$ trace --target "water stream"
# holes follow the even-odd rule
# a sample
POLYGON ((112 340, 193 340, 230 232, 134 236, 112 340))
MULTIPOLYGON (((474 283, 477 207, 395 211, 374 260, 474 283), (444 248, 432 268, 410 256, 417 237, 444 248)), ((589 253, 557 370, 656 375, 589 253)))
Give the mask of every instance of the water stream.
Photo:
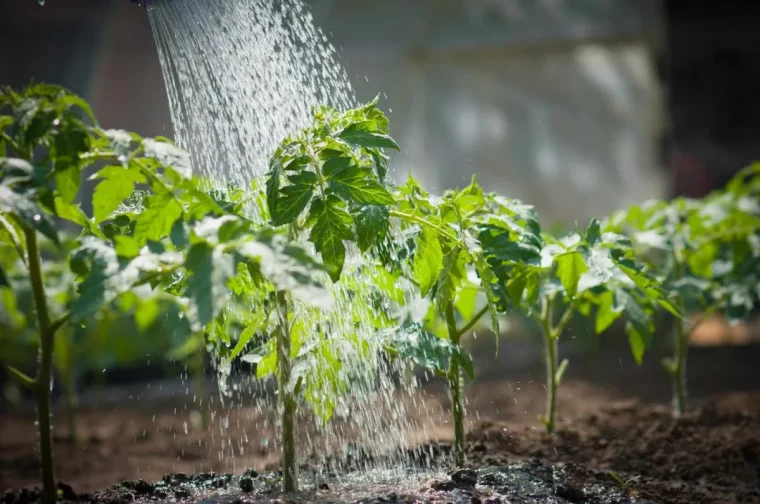
MULTIPOLYGON (((165 79, 176 141, 191 153, 194 170, 220 188, 229 183, 245 186, 260 184, 267 170, 269 156, 283 138, 311 122, 311 107, 324 103, 343 110, 356 105, 355 95, 346 74, 325 34, 315 25, 310 12, 301 0, 166 0, 149 8, 149 15, 165 79)), ((351 318, 352 295, 342 285, 350 281, 360 296, 370 296, 371 275, 356 273, 363 262, 355 250, 350 255, 342 283, 333 286, 333 309, 316 314, 303 312, 308 328, 330 323, 331 348, 342 358, 341 379, 350 381, 350 392, 339 398, 335 408, 336 420, 321 428, 314 436, 304 431, 299 439, 300 454, 326 457, 333 452, 346 457, 354 441, 360 443, 366 455, 397 450, 400 458, 419 429, 408 417, 402 398, 411 396, 417 383, 400 363, 390 364, 380 356, 380 341, 369 320, 351 318)), ((251 406, 274 409, 272 396, 263 383, 248 380, 224 388, 223 408, 251 406)), ((220 456, 235 457, 235 452, 260 442, 252 431, 244 441, 225 437, 224 410, 213 414, 221 435, 220 456)), ((306 371, 306 379, 319 380, 318 367, 306 371)), ((385 467, 398 466, 387 457, 379 457, 385 467)), ((227 367, 221 367, 221 383, 225 385, 227 367)), ((413 288, 408 287, 409 302, 414 301, 413 288)))

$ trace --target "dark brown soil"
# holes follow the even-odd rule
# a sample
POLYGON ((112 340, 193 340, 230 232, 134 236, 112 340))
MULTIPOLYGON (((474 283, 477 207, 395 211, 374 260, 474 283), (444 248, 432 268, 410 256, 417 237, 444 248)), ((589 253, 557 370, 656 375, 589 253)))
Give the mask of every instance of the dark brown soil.
MULTIPOLYGON (((576 358, 559 393, 558 434, 549 438, 536 418, 543 410, 545 395, 540 368, 523 369, 468 386, 469 462, 473 469, 539 459, 547 463, 564 463, 568 481, 576 481, 579 486, 597 482, 624 487, 625 493, 653 502, 678 504, 760 502, 760 389, 755 382, 760 372, 753 364, 760 361, 745 354, 758 351, 757 347, 747 349, 740 360, 734 350, 700 357, 722 371, 710 382, 702 373, 693 380, 691 410, 684 418, 674 422, 667 407, 656 401, 627 399, 637 377, 634 371, 606 373, 591 368, 576 358), (617 484, 616 475, 628 484, 617 484)), ((219 428, 201 428, 196 414, 170 404, 134 402, 109 410, 95 409, 83 411, 79 419, 83 432, 89 439, 76 444, 57 438, 55 449, 57 477, 79 492, 92 492, 126 480, 158 481, 168 473, 230 472, 240 474, 251 467, 260 471, 277 467, 277 454, 269 452, 266 441, 273 437, 270 421, 250 408, 229 410, 229 429, 222 438, 219 428)), ((4 414, 0 416, 0 492, 11 488, 34 487, 39 480, 34 427, 32 417, 4 414)), ((429 442, 444 450, 452 435, 446 411, 450 405, 440 384, 427 386, 417 419, 426 429, 429 442), (420 411, 442 411, 430 417, 420 411)), ((644 369, 639 384, 659 380, 644 369)), ((502 496, 500 502, 524 502, 509 498, 502 496)), ((668 396, 659 389, 655 397, 668 396)))

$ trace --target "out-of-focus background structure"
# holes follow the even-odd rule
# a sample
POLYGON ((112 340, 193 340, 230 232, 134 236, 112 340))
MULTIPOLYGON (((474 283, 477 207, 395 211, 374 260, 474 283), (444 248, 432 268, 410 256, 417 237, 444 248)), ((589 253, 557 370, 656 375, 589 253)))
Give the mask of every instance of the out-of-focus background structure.
MULTIPOLYGON (((728 2, 703 4, 668 0, 395 0, 372 2, 351 0, 311 0, 315 20, 331 37, 361 100, 385 92, 383 107, 389 111, 394 135, 401 140, 403 152, 394 160, 396 176, 401 181, 409 170, 435 191, 466 183, 474 172, 486 186, 536 204, 544 219, 572 226, 567 217, 583 220, 644 199, 675 194, 700 195, 723 183, 729 175, 758 155, 753 140, 759 128, 751 95, 756 69, 752 51, 760 35, 745 24, 752 21, 728 2)), ((123 0, 48 0, 42 9, 35 0, 3 0, 0 4, 0 41, 6 49, 0 69, 0 82, 18 87, 33 79, 62 83, 92 101, 102 125, 132 129, 147 135, 171 135, 171 125, 158 58, 145 11, 123 0)))

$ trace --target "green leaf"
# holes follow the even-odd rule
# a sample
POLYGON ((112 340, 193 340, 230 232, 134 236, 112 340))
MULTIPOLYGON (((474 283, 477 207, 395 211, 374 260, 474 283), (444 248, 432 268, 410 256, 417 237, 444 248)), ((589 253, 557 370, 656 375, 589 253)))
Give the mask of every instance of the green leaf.
POLYGON ((374 245, 382 242, 388 233, 389 227, 389 212, 387 207, 378 205, 363 205, 356 208, 353 214, 356 229, 357 239, 357 245, 362 252, 366 251, 374 245))
POLYGON ((500 332, 498 316, 496 305, 499 296, 495 293, 494 286, 498 280, 490 266, 482 254, 475 255, 475 268, 481 280, 481 284, 486 295, 491 322, 492 330, 497 338, 500 332))
POLYGON ((705 278, 712 278, 713 274, 713 264, 716 258, 718 251, 718 244, 714 242, 710 242, 705 244, 693 253, 689 255, 687 259, 689 267, 694 275, 705 278))
POLYGON ((277 205, 277 201, 279 197, 280 181, 282 170, 281 162, 279 156, 282 154, 280 149, 277 150, 270 160, 270 170, 267 176, 266 185, 266 200, 270 215, 271 215, 277 205))
MULTIPOLYGON (((227 358, 227 362, 231 362, 233 360, 243 351, 254 335, 261 327, 264 322, 263 317, 257 316, 254 322, 249 324, 241 333, 235 346, 227 358)), ((249 359, 248 362, 252 362, 249 359)))
POLYGON ((133 237, 125 235, 117 235, 114 237, 115 245, 115 249, 118 256, 128 258, 136 257, 140 252, 141 247, 138 241, 133 238, 133 237))
POLYGON ((589 222, 586 232, 586 239, 590 247, 592 247, 599 243, 601 239, 601 233, 599 221, 595 218, 589 222))
POLYGON ((298 171, 309 165, 311 162, 311 157, 307 155, 303 155, 298 157, 291 160, 284 165, 283 169, 286 171, 298 171))
POLYGON ((55 172, 56 186, 61 197, 66 203, 72 203, 76 198, 81 182, 81 172, 78 166, 74 165, 70 165, 69 167, 63 170, 55 172))
POLYGON ((457 245, 448 252, 446 254, 443 259, 441 268, 437 277, 435 299, 436 309, 439 314, 444 314, 448 305, 454 298, 458 286, 462 278, 456 278, 454 271, 461 252, 461 248, 457 245))
POLYGON ((351 124, 338 134, 340 138, 351 144, 363 147, 373 148, 390 148, 399 151, 399 147, 391 137, 383 133, 377 132, 377 124, 373 121, 366 121, 351 124))
POLYGON ((85 229, 92 234, 99 236, 101 235, 99 228, 90 221, 78 205, 65 202, 60 196, 59 196, 54 199, 55 212, 57 216, 61 218, 77 224, 85 229))
POLYGON ((475 379, 474 364, 471 356, 459 346, 455 346, 451 356, 452 360, 458 362, 460 366, 465 372, 470 379, 475 379))
POLYGON ((312 203, 309 214, 309 220, 313 220, 314 224, 308 240, 315 244, 315 249, 319 252, 331 278, 336 283, 340 277, 345 259, 345 247, 342 240, 353 240, 353 233, 351 227, 353 221, 351 217, 343 208, 342 202, 334 196, 330 196, 325 200, 316 198, 312 203))
POLYGON ((259 234, 255 240, 246 243, 237 248, 237 252, 244 257, 257 261, 260 267, 261 274, 274 285, 277 290, 289 292, 293 297, 309 305, 329 309, 332 301, 332 296, 322 283, 319 276, 324 273, 324 268, 308 255, 304 249, 297 245, 288 242, 284 236, 270 231, 266 231, 259 234))
POLYGON ((349 157, 342 156, 340 157, 333 157, 329 158, 323 163, 322 168, 322 172, 325 177, 331 177, 347 168, 351 165, 353 160, 349 157))
POLYGON ((108 166, 98 172, 97 177, 103 179, 95 188, 92 201, 93 207, 93 215, 97 224, 109 218, 112 213, 121 205, 124 200, 131 196, 135 189, 135 183, 145 183, 145 178, 139 171, 125 168, 120 166, 108 166))
POLYGON ((556 256, 554 260, 557 266, 557 274, 563 286, 569 297, 574 297, 577 291, 578 282, 582 274, 588 269, 581 253, 576 251, 556 256))
POLYGON ((56 244, 60 243, 59 237, 49 216, 40 209, 36 202, 24 196, 18 194, 7 187, 0 185, 0 210, 14 215, 27 227, 36 230, 56 244))
POLYGON ((191 315, 200 325, 204 326, 212 321, 222 309, 229 294, 226 285, 228 278, 234 275, 235 271, 234 264, 230 256, 222 254, 220 250, 214 248, 203 242, 194 245, 188 250, 185 266, 189 274, 187 281, 186 295, 190 299, 191 315))
POLYGON ((291 223, 300 215, 309 203, 313 195, 313 186, 302 184, 297 184, 284 187, 280 189, 280 196, 278 197, 275 205, 271 212, 271 224, 274 226, 279 226, 291 223))
POLYGON ((362 204, 391 205, 395 202, 392 195, 388 191, 379 181, 375 180, 370 168, 360 168, 356 165, 352 165, 328 177, 328 183, 330 187, 338 195, 347 200, 362 204))
POLYGON ((621 307, 615 306, 614 292, 610 291, 605 291, 600 297, 600 301, 597 308, 595 324, 595 333, 600 334, 606 330, 619 318, 623 311, 621 307))
POLYGON ((422 331, 415 323, 397 330, 392 330, 391 335, 391 346, 395 353, 401 357, 411 361, 419 366, 444 373, 448 372, 450 362, 454 354, 463 352, 449 340, 439 338, 428 332, 422 331))
POLYGON ((158 242, 169 235, 175 222, 182 215, 182 209, 178 202, 172 197, 171 193, 163 193, 146 198, 147 206, 143 212, 136 218, 134 236, 140 243, 144 243, 149 240, 158 242))
POLYGON ((419 285, 422 296, 426 296, 436 283, 437 276, 443 265, 443 253, 436 233, 426 227, 423 227, 417 238, 416 247, 413 263, 413 271, 419 285))
POLYGON ((626 326, 626 330, 628 337, 629 345, 636 364, 640 365, 643 363, 643 359, 647 346, 647 338, 643 332, 633 324, 630 321, 626 326))

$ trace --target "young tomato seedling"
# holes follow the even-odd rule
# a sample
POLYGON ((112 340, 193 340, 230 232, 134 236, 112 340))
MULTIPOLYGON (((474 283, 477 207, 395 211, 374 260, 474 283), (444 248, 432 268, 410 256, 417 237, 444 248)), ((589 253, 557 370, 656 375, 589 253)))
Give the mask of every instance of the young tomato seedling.
POLYGON ((15 261, 2 256, 0 275, 4 310, 13 309, 7 318, 19 320, 17 292, 23 290, 22 282, 31 286, 39 345, 38 370, 33 379, 14 367, 6 367, 13 377, 36 394, 44 503, 53 503, 57 498, 52 457, 50 395, 53 352, 60 330, 70 324, 86 324, 94 314, 110 309, 131 313, 140 328, 151 326, 161 314, 173 307, 193 330, 200 330, 218 316, 230 296, 227 283, 241 264, 258 269, 278 290, 311 295, 313 289, 323 290, 311 273, 321 271, 303 249, 278 241, 271 232, 259 231, 247 219, 231 214, 190 175, 188 154, 165 140, 143 139, 127 132, 99 130, 86 103, 60 87, 34 84, 20 93, 8 89, 0 93, 0 114, 0 136, 0 249, 14 253, 15 261), (69 258, 67 268, 72 284, 65 287, 75 293, 60 314, 52 311, 50 288, 54 283, 41 250, 46 241, 69 258), (94 174, 98 182, 92 196, 93 217, 85 215, 76 202, 84 169, 96 161, 111 163, 94 174), (75 239, 63 240, 53 218, 66 220, 81 233, 75 239))
POLYGON ((652 201, 614 214, 604 223, 605 228, 626 234, 631 239, 650 272, 662 280, 664 286, 682 311, 699 313, 691 319, 676 318, 674 322, 673 341, 674 355, 663 360, 663 366, 673 382, 673 415, 678 418, 685 412, 687 391, 686 374, 687 350, 690 337, 705 319, 716 313, 723 313, 734 323, 746 318, 758 303, 760 278, 760 208, 757 203, 760 199, 760 165, 755 164, 745 169, 732 179, 725 189, 713 192, 702 200, 679 198, 670 202, 652 201))
POLYGON ((473 378, 473 364, 470 356, 461 347, 462 336, 473 328, 486 313, 490 314, 491 326, 495 336, 499 334, 498 312, 506 308, 495 291, 496 277, 484 251, 483 242, 503 241, 512 247, 503 250, 504 259, 519 264, 532 252, 537 258, 539 251, 533 231, 537 229, 536 222, 503 212, 503 205, 513 205, 512 200, 485 193, 474 179, 465 189, 448 191, 441 198, 431 197, 411 176, 406 184, 397 188, 397 209, 390 212, 391 217, 398 219, 406 232, 401 237, 412 236, 411 250, 412 258, 411 276, 423 297, 432 297, 428 326, 433 328, 434 335, 427 332, 402 331, 395 345, 396 352, 423 366, 431 368, 447 380, 451 398, 454 433, 454 462, 458 467, 465 464, 464 404, 462 370, 473 378), (475 310, 475 295, 478 291, 485 297, 485 305, 479 310, 475 310), (446 330, 434 330, 441 320, 446 330), (464 319, 463 325, 459 326, 457 315, 464 319), (477 283, 467 280, 471 275, 477 283))
MULTIPOLYGON (((273 227, 287 227, 289 235, 295 237, 306 231, 334 283, 339 280, 343 271, 348 247, 358 247, 362 252, 383 241, 388 231, 388 206, 395 202, 384 183, 387 167, 387 158, 383 152, 384 148, 399 149, 388 133, 388 120, 378 108, 375 100, 367 105, 341 113, 327 107, 317 108, 312 126, 283 141, 271 158, 266 183, 267 208, 273 227)), ((292 332, 298 325, 295 309, 282 292, 277 292, 275 304, 278 321, 273 348, 276 357, 273 368, 259 365, 259 370, 275 369, 278 378, 280 430, 284 472, 283 491, 297 491, 295 439, 295 416, 296 398, 301 381, 292 386, 293 354, 296 333, 292 332)), ((312 352, 321 353, 321 362, 338 366, 337 357, 318 345, 312 352)), ((320 381, 308 380, 308 388, 320 381)), ((321 338, 322 346, 326 345, 326 338, 321 338)), ((336 376, 334 371, 326 376, 336 376)))
POLYGON ((679 311, 667 298, 658 281, 644 272, 642 267, 635 259, 628 239, 618 234, 600 232, 599 221, 592 220, 585 231, 574 232, 558 240, 544 234, 540 239, 540 254, 521 264, 517 264, 503 257, 503 244, 495 242, 484 244, 488 260, 500 265, 494 270, 503 288, 502 293, 540 326, 544 341, 547 381, 547 402, 546 413, 542 420, 549 435, 555 431, 557 391, 567 367, 568 360, 558 361, 558 343, 570 321, 579 313, 588 316, 595 307, 595 331, 600 334, 624 313, 627 319, 626 329, 634 358, 640 363, 653 331, 651 316, 655 305, 660 305, 677 315, 679 311))

